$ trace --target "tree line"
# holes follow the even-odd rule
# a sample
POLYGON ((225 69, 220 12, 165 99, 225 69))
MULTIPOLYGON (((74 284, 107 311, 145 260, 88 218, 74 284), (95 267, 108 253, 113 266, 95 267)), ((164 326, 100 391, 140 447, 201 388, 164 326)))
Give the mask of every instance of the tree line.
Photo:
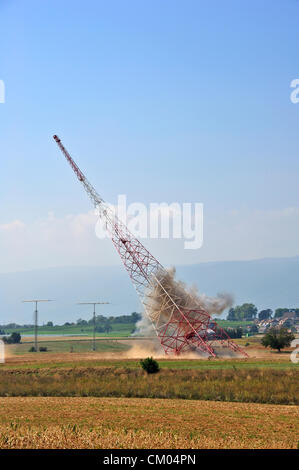
POLYGON ((257 308, 254 304, 250 303, 244 303, 244 304, 236 306, 230 309, 227 316, 227 320, 234 321, 251 321, 257 318, 260 320, 264 320, 272 318, 280 319, 285 313, 295 312, 297 317, 299 317, 299 308, 289 309, 291 308, 277 308, 273 313, 273 309, 264 309, 259 312, 257 308))
MULTIPOLYGON (((141 314, 136 312, 126 315, 114 316, 106 317, 102 315, 96 315, 95 320, 96 327, 101 328, 105 328, 105 326, 117 324, 134 324, 141 319, 141 314)), ((84 320, 80 318, 75 322, 66 322, 62 325, 55 325, 52 321, 48 321, 44 326, 51 328, 58 328, 62 326, 82 326, 80 327, 89 326, 93 326, 94 322, 93 317, 88 320, 84 320)), ((6 329, 30 329, 34 328, 34 324, 28 324, 22 325, 14 323, 7 323, 9 324, 0 325, 0 335, 4 335, 6 329)))

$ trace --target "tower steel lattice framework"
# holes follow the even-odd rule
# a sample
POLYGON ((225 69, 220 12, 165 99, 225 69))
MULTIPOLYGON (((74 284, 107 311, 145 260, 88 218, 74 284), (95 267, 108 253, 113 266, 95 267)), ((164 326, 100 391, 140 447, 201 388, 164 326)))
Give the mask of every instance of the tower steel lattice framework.
POLYGON ((53 137, 87 193, 98 212, 101 219, 105 222, 106 228, 114 245, 117 250, 139 296, 147 314, 152 323, 161 344, 166 354, 178 354, 196 349, 209 356, 217 356, 216 349, 225 347, 244 356, 247 355, 211 317, 207 311, 201 307, 195 299, 192 308, 186 307, 180 296, 167 292, 167 283, 163 283, 169 273, 159 262, 129 230, 126 226, 117 216, 110 206, 103 200, 90 183, 65 148, 58 136, 54 135, 53 137), (152 311, 150 306, 153 296, 160 309, 152 311))

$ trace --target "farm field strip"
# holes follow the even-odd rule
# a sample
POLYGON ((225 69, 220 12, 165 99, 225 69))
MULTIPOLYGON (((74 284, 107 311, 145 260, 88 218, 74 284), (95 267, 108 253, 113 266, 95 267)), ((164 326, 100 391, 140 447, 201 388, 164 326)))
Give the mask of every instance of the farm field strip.
MULTIPOLYGON (((74 339, 62 340, 60 339, 48 341, 44 340, 38 342, 38 347, 46 347, 48 353, 54 354, 52 353, 73 352, 89 352, 91 349, 92 339, 88 338, 89 339, 74 339)), ((116 351, 120 352, 128 350, 131 347, 124 342, 122 342, 112 339, 96 339, 96 345, 97 351, 100 352, 111 351, 112 353, 116 351)), ((33 340, 24 342, 20 344, 6 345, 6 352, 8 357, 29 354, 30 347, 34 344, 33 340)))
POLYGON ((40 397, 12 398, 0 398, 0 448, 166 448, 297 448, 299 425, 298 408, 293 406, 211 402, 186 400, 176 400, 109 398, 48 398, 40 397))
MULTIPOLYGON (((103 342, 97 345, 97 352, 88 351, 90 344, 84 344, 84 351, 77 351, 75 347, 72 353, 69 352, 69 343, 66 344, 64 353, 60 352, 61 346, 59 346, 55 352, 55 346, 51 345, 51 352, 18 354, 14 349, 14 345, 7 347, 7 355, 6 362, 0 365, 0 371, 4 369, 51 368, 100 367, 108 367, 121 368, 125 367, 133 369, 140 368, 139 359, 126 357, 130 356, 130 352, 126 344, 118 343, 103 342)), ((161 368, 180 369, 184 370, 195 369, 241 369, 262 368, 299 370, 299 364, 292 363, 290 359, 290 353, 284 354, 268 353, 267 357, 250 357, 246 359, 233 358, 229 359, 220 358, 211 360, 203 359, 158 359, 161 368)), ((83 346, 79 343, 78 347, 83 346)))
POLYGON ((30 369, 0 369, 0 396, 66 396, 110 397, 171 398, 224 401, 229 402, 248 402, 280 404, 299 404, 298 388, 299 380, 299 370, 249 369, 189 370, 163 369, 157 374, 147 374, 140 369, 118 368, 106 368, 79 367, 71 369, 56 368, 30 369))

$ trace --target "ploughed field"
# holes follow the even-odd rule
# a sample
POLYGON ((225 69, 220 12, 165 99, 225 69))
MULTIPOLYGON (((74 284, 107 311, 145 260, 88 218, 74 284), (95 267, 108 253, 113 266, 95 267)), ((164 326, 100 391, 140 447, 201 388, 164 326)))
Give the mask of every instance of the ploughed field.
POLYGON ((52 397, 0 397, 0 448, 179 448, 297 448, 299 425, 298 408, 293 406, 244 403, 226 403, 222 402, 168 399, 104 398, 76 397, 72 398, 52 397))

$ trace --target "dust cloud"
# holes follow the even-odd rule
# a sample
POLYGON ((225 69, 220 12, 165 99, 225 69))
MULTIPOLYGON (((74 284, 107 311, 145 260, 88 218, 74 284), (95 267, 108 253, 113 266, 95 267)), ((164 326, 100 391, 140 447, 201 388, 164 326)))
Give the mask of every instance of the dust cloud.
MULTIPOLYGON (((169 317, 167 307, 169 298, 165 292, 166 291, 169 295, 180 308, 202 308, 210 315, 219 315, 227 308, 231 307, 233 303, 233 297, 231 294, 221 293, 214 297, 207 296, 206 294, 199 294, 197 288, 194 286, 189 287, 183 282, 175 279, 176 271, 174 267, 167 270, 162 270, 157 273, 151 285, 151 288, 147 291, 145 301, 145 311, 143 312, 141 320, 137 323, 134 335, 143 336, 152 336, 156 334, 152 323, 158 318, 162 316, 162 321, 167 321, 169 317)), ((158 337, 156 340, 159 345, 158 337)))

